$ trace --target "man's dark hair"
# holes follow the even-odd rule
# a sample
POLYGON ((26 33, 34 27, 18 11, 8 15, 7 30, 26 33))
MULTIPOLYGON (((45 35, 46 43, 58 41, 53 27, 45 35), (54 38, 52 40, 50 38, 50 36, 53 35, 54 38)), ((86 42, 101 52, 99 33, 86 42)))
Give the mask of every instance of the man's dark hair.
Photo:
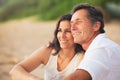
POLYGON ((105 33, 104 27, 104 23, 103 16, 102 12, 98 9, 88 4, 80 4, 76 6, 75 6, 73 10, 73 14, 74 13, 79 10, 84 9, 88 11, 88 17, 91 21, 93 24, 98 21, 101 23, 100 30, 99 29, 100 33, 105 33))

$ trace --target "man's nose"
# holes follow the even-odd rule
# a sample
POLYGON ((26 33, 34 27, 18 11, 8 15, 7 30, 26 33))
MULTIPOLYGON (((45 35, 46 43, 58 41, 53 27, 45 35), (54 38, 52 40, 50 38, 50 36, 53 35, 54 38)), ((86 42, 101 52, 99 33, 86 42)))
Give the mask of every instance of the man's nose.
POLYGON ((71 24, 71 29, 72 31, 77 29, 76 28, 76 27, 74 23, 71 24))

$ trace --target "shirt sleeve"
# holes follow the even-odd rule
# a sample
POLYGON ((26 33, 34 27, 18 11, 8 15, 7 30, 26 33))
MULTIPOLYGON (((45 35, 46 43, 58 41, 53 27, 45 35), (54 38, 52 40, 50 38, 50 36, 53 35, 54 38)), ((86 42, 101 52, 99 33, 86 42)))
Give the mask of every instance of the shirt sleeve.
POLYGON ((86 52, 84 58, 80 64, 77 69, 81 69, 85 70, 91 75, 92 79, 93 80, 103 80, 105 76, 107 76, 109 72, 109 66, 110 68, 109 64, 109 60, 108 51, 107 50, 103 48, 99 48, 99 49, 90 50, 86 52))

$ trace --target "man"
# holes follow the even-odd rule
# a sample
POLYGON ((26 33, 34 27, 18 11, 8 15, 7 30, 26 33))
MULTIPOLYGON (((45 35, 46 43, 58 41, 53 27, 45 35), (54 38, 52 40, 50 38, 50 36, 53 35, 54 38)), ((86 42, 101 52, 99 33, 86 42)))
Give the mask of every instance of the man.
POLYGON ((71 30, 74 38, 74 42, 82 45, 83 49, 86 51, 85 54, 84 58, 75 72, 65 78, 64 80, 119 80, 120 78, 120 46, 112 41, 105 37, 104 24, 103 16, 102 12, 94 7, 87 4, 81 4, 77 6, 76 6, 73 11, 73 15, 71 21, 71 30))

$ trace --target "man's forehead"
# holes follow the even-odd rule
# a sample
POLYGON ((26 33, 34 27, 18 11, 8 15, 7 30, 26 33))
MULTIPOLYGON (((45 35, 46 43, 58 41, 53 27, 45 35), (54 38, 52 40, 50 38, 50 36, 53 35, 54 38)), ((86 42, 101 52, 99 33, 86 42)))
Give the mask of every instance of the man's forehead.
POLYGON ((78 14, 74 13, 72 16, 71 20, 80 20, 81 19, 79 14, 77 13, 78 14))
POLYGON ((75 18, 71 18, 71 21, 80 21, 82 19, 77 17, 75 18))

